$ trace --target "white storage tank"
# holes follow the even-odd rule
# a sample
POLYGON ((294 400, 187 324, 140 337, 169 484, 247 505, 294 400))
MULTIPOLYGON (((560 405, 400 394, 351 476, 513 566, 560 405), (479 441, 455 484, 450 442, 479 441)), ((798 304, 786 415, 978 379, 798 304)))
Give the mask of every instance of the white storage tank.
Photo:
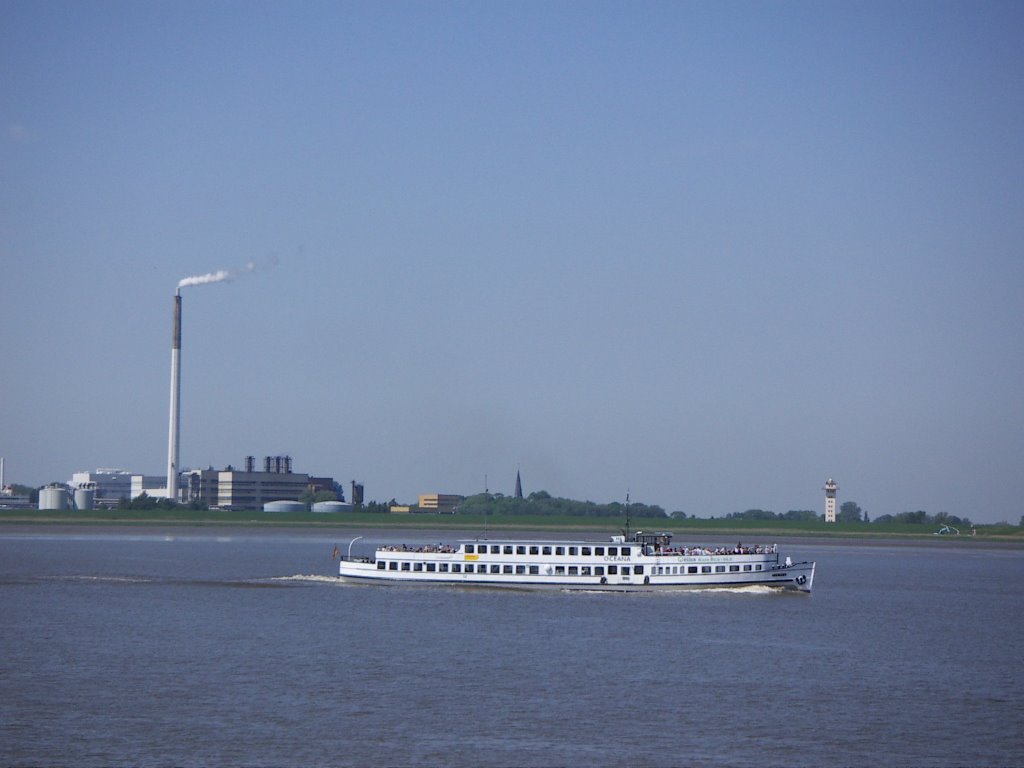
POLYGON ((39 499, 38 506, 39 510, 66 510, 68 506, 68 496, 67 491, 64 487, 58 486, 47 486, 39 491, 39 499))
POLYGON ((263 511, 268 512, 304 512, 308 509, 304 503, 296 501, 282 500, 266 502, 263 507, 263 511))
POLYGON ((348 512, 352 511, 352 505, 345 502, 337 501, 322 501, 313 504, 312 509, 313 513, 335 513, 348 512))
POLYGON ((83 487, 74 490, 74 505, 77 510, 94 510, 95 488, 83 487))

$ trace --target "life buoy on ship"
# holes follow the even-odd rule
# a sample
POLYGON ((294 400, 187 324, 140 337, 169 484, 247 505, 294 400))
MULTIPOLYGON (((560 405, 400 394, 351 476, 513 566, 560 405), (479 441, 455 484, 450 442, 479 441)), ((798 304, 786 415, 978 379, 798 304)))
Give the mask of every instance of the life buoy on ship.
POLYGON ((799 585, 803 586, 802 585, 806 583, 807 579, 806 575, 801 575, 795 579, 795 582, 799 585))

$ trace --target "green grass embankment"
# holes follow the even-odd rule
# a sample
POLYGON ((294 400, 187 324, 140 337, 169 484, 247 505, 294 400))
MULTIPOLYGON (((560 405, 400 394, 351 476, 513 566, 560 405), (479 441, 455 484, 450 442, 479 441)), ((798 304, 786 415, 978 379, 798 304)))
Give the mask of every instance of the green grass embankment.
MULTIPOLYGON (((623 520, 607 517, 528 515, 487 515, 386 514, 358 512, 323 514, 310 513, 276 513, 257 511, 202 511, 176 509, 144 511, 122 510, 66 511, 0 510, 0 524, 103 526, 108 525, 144 526, 155 525, 191 527, 220 526, 296 527, 353 530, 371 528, 497 531, 529 530, 617 532, 623 525, 623 520)), ((678 540, 690 536, 719 535, 728 539, 747 536, 772 536, 867 539, 916 537, 935 538, 936 527, 930 525, 843 523, 827 524, 821 521, 755 521, 740 519, 674 519, 636 518, 631 521, 633 530, 672 530, 678 540)), ((962 530, 958 539, 1018 541, 1024 544, 1024 527, 1008 525, 979 525, 975 537, 962 530)))

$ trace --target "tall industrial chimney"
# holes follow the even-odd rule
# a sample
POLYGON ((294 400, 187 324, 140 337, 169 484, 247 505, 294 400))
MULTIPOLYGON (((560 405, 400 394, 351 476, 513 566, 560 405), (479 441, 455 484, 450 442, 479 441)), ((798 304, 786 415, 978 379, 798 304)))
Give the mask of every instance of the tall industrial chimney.
POLYGON ((175 503, 178 499, 178 478, 180 407, 180 357, 181 335, 181 299, 180 292, 176 292, 174 303, 174 312, 172 346, 170 404, 167 479, 168 497, 175 503))

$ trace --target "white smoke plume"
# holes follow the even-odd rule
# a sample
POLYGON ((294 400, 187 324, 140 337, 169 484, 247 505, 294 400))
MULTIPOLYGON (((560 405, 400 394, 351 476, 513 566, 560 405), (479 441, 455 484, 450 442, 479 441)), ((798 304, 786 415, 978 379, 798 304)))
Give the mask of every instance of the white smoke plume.
POLYGON ((250 261, 243 268, 231 271, 222 269, 215 272, 194 276, 187 277, 180 280, 178 284, 178 289, 185 287, 228 281, 243 274, 251 272, 255 270, 255 263, 250 261))

